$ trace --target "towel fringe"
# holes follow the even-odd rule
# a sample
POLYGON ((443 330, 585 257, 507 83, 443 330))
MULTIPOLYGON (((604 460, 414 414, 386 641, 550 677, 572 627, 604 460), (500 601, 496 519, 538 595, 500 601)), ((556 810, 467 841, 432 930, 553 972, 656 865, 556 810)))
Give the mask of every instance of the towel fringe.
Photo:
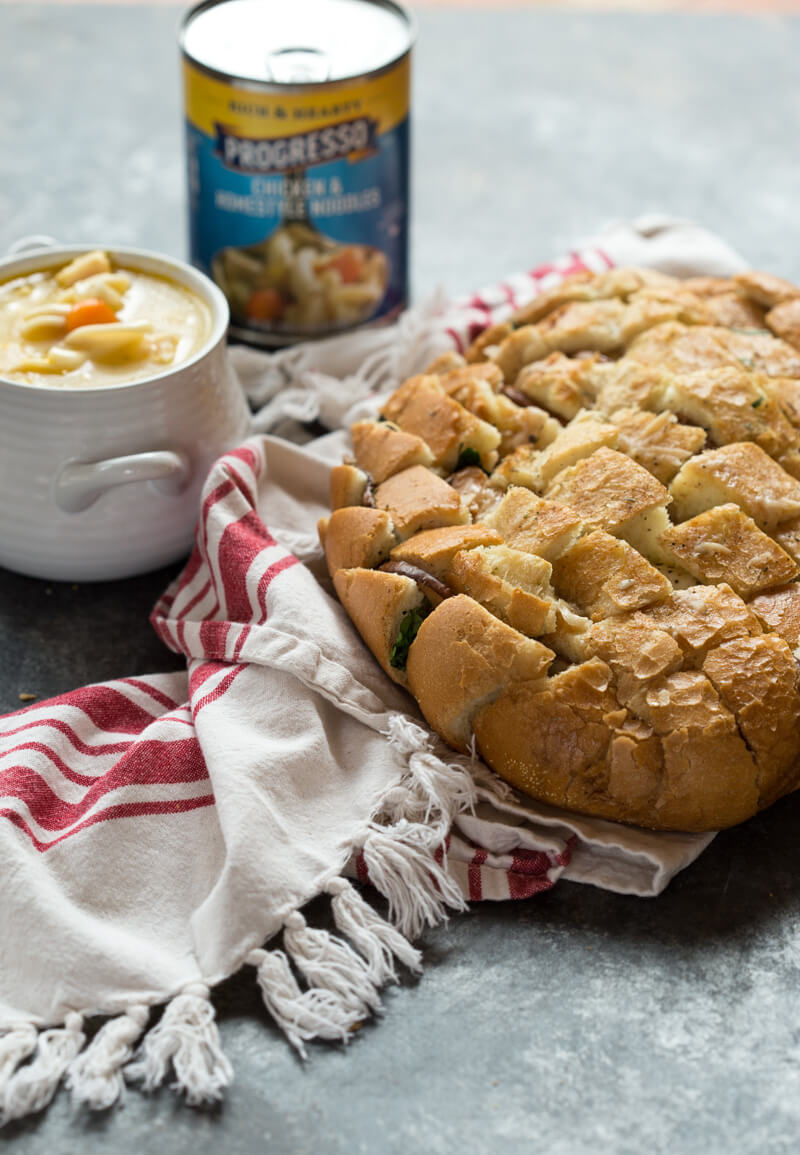
POLYGON ((141 1082, 144 1091, 151 1091, 162 1084, 171 1065, 175 1076, 171 1088, 185 1093, 187 1103, 192 1106, 218 1101, 233 1078, 232 1067, 222 1049, 208 987, 201 983, 190 985, 168 1003, 161 1019, 145 1036, 134 1061, 124 1067, 124 1076, 129 1081, 141 1082))
POLYGON ((32 1055, 36 1047, 38 1039, 38 1029, 30 1023, 19 1023, 7 1029, 0 1037, 0 1104, 2 1104, 4 1092, 8 1082, 22 1062, 32 1055))
POLYGON ((390 982, 396 982, 398 978, 394 962, 395 958, 415 974, 422 970, 421 954, 409 941, 371 906, 345 878, 335 878, 327 885, 327 892, 332 895, 331 905, 335 924, 338 930, 349 939, 366 962, 368 975, 377 989, 390 982))
MULTIPOLYGON (((33 1048, 28 1049, 29 1035, 24 1044, 19 1038, 14 1067, 9 1063, 10 1075, 0 1089, 0 1125, 40 1111, 51 1101, 71 1062, 84 1046, 83 1019, 79 1013, 71 1012, 66 1016, 64 1028, 52 1028, 39 1032, 33 1048), (32 1055, 31 1062, 19 1065, 27 1055, 32 1055)), ((21 1036, 21 1028, 16 1028, 10 1033, 21 1036)), ((13 1042, 8 1050, 15 1049, 13 1042)))
POLYGON ((150 1011, 144 1004, 133 1004, 124 1014, 109 1020, 102 1026, 89 1045, 74 1058, 68 1069, 65 1084, 72 1094, 72 1100, 77 1105, 83 1105, 93 1110, 105 1110, 124 1097, 125 1085, 123 1068, 133 1056, 135 1046, 147 1024, 150 1011))
POLYGON ((318 988, 301 989, 291 969, 287 955, 279 949, 268 951, 259 948, 250 952, 245 961, 256 968, 256 975, 266 1009, 304 1060, 307 1056, 305 1042, 315 1039, 348 1043, 351 1033, 360 1023, 362 1017, 356 1008, 347 1005, 331 991, 318 988))
POLYGON ((416 830, 409 824, 399 823, 387 830, 378 826, 373 827, 364 844, 362 853, 370 883, 388 900, 389 918, 410 942, 419 937, 426 926, 435 926, 448 919, 448 907, 460 912, 467 909, 467 903, 457 883, 433 856, 428 848, 418 844, 416 830))
POLYGON ((380 1011, 381 1003, 376 986, 370 977, 367 965, 360 955, 344 941, 326 930, 310 927, 301 913, 295 911, 287 918, 284 925, 284 944, 293 962, 311 987, 326 991, 339 1000, 346 1011, 352 1011, 358 1019, 366 1018, 370 1011, 380 1011))
POLYGON ((407 771, 401 782, 382 799, 380 820, 389 825, 404 820, 419 827, 419 840, 435 849, 442 845, 457 814, 474 808, 478 797, 468 758, 460 758, 448 750, 446 760, 438 752, 442 747, 431 733, 400 713, 391 716, 386 733, 390 744, 399 754, 407 759, 407 771))
POLYGON ((388 900, 390 920, 405 939, 412 941, 420 935, 426 926, 434 926, 446 920, 449 908, 459 911, 466 910, 467 904, 459 885, 446 871, 447 837, 456 815, 475 806, 479 796, 470 771, 469 760, 448 754, 447 760, 439 755, 440 745, 432 734, 404 715, 396 714, 390 718, 386 733, 389 743, 407 762, 407 770, 399 784, 382 798, 380 812, 369 827, 360 850, 369 881, 388 900))

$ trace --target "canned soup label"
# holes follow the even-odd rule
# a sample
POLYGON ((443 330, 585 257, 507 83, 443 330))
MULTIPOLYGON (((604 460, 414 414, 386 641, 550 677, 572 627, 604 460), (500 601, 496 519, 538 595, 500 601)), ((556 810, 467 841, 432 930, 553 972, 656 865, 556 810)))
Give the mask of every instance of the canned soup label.
POLYGON ((234 329, 267 334, 325 332, 396 314, 406 303, 407 269, 409 58, 405 58, 376 76, 303 89, 261 91, 215 78, 184 60, 186 98, 192 262, 211 274, 229 298, 234 329))

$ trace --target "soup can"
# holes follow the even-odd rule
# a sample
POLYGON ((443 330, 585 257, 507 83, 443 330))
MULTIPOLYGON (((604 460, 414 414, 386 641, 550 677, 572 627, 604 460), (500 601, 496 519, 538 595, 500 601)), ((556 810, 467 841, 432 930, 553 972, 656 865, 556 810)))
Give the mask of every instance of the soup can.
POLYGON ((230 303, 232 336, 270 348, 390 320, 407 305, 408 265, 410 60, 415 28, 410 14, 392 0, 208 0, 187 12, 180 31, 185 101, 191 261, 218 284, 230 303))

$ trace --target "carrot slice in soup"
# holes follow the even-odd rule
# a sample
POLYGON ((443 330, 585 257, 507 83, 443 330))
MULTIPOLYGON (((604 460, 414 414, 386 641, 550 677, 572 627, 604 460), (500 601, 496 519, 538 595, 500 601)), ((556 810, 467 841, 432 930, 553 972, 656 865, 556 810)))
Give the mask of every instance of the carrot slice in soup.
POLYGON ((65 316, 65 324, 67 332, 86 325, 116 322, 118 318, 109 305, 97 298, 87 298, 76 303, 65 316))
POLYGON ((272 288, 262 288, 254 291, 248 299, 245 312, 248 318, 255 320, 267 321, 275 319, 282 315, 286 303, 282 295, 276 290, 272 288))

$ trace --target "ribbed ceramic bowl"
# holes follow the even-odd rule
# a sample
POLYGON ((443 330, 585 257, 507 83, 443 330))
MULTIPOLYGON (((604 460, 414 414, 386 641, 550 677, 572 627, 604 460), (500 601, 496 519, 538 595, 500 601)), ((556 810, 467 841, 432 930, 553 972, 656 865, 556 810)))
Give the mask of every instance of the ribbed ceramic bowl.
POLYGON ((0 565, 25 574, 55 580, 86 581, 126 577, 165 565, 183 556, 191 546, 202 486, 212 461, 247 435, 249 416, 247 404, 226 360, 225 339, 229 320, 227 302, 211 280, 180 261, 137 249, 82 245, 41 248, 0 261, 0 281, 61 266, 80 253, 102 247, 120 266, 165 276, 197 294, 211 308, 211 331, 203 347, 187 361, 145 379, 108 386, 69 388, 48 383, 20 384, 0 377, 0 565))

